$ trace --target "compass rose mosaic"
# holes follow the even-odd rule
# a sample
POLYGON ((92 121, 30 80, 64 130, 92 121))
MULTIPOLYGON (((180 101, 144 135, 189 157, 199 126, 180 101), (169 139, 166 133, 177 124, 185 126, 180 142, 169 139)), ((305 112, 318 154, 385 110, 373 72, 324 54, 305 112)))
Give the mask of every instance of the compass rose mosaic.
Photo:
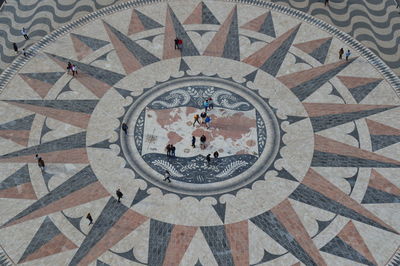
POLYGON ((28 57, 18 59, 4 74, 0 99, 0 202, 2 211, 0 233, 1 255, 5 262, 30 265, 355 265, 386 265, 400 245, 399 187, 400 149, 400 100, 386 67, 368 57, 367 50, 320 21, 296 11, 270 3, 210 1, 169 1, 146 3, 128 2, 98 11, 54 32, 28 50, 28 57), (207 110, 211 123, 194 122, 194 117, 207 110), (339 59, 340 48, 352 51, 349 59, 339 59), (68 61, 78 68, 75 76, 66 69, 68 61), (38 167, 36 154, 43 158, 46 166, 43 171, 38 167), (167 144, 175 145, 175 155, 166 154, 167 144), (183 40, 181 50, 174 46, 175 37, 183 40), (210 97, 213 104, 205 110, 203 102, 210 97), (116 189, 123 191, 121 202, 117 201, 116 189), (172 182, 163 181, 167 170, 172 182), (207 138, 203 146, 200 142, 201 135, 207 138), (89 225, 88 212, 94 221, 89 225))

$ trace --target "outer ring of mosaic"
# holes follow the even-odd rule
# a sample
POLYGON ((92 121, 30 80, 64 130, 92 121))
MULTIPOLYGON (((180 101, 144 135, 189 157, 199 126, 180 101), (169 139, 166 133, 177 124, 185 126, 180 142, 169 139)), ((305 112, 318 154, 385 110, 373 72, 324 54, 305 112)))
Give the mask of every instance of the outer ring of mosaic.
POLYGON ((124 133, 120 131, 121 145, 125 159, 137 173, 149 182, 168 191, 184 194, 196 195, 200 196, 225 193, 236 190, 253 182, 266 172, 268 168, 274 161, 279 151, 280 137, 281 139, 278 121, 274 113, 265 101, 245 87, 234 82, 222 79, 209 77, 186 77, 168 81, 154 87, 147 91, 133 102, 125 115, 125 120, 129 125, 132 121, 136 121, 138 117, 143 110, 155 97, 179 86, 199 84, 204 85, 218 84, 226 87, 225 89, 230 88, 232 92, 238 93, 241 97, 250 98, 252 103, 256 102, 255 107, 263 119, 267 132, 267 142, 264 149, 255 163, 243 173, 224 181, 211 184, 197 184, 195 185, 182 182, 174 182, 168 185, 162 181, 162 177, 147 165, 143 160, 137 151, 135 141, 130 136, 126 137, 124 133))
MULTIPOLYGON (((384 77, 394 89, 396 93, 400 96, 400 78, 377 56, 369 49, 364 46, 348 34, 325 22, 301 11, 269 2, 258 0, 231 0, 231 2, 252 5, 267 8, 277 12, 289 15, 322 29, 345 43, 358 52, 367 59, 369 63, 375 67, 384 77)), ((165 2, 161 0, 138 0, 123 3, 113 6, 107 7, 80 18, 58 29, 47 35, 26 50, 27 56, 20 55, 12 64, 3 71, 0 76, 0 94, 15 74, 17 74, 24 64, 28 62, 32 58, 43 48, 65 34, 76 28, 102 17, 124 10, 149 4, 165 2)))

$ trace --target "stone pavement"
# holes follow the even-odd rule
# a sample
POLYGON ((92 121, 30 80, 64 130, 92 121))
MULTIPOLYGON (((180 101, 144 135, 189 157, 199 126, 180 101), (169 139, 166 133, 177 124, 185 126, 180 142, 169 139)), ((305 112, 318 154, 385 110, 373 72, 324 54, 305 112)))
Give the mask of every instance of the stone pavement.
POLYGON ((16 264, 33 265, 337 265, 385 265, 398 259, 400 216, 399 208, 400 128, 400 99, 396 91, 400 89, 388 68, 354 40, 319 20, 306 16, 292 9, 265 2, 177 1, 142 3, 132 1, 96 12, 58 30, 29 48, 27 57, 20 56, 4 73, 0 97, 0 259, 16 264), (215 108, 206 111, 212 120, 209 129, 202 123, 193 126, 193 116, 203 111, 203 101, 211 96, 215 108), (176 146, 176 156, 168 156, 164 149, 168 143, 176 146), (67 61, 77 66, 79 72, 74 76, 66 70, 67 61), (39 168, 34 154, 39 154, 47 164, 43 172, 39 168), (339 59, 339 48, 352 51, 348 59, 339 59), (182 51, 174 48, 175 35, 184 41, 182 51), (119 187, 124 194, 121 203, 117 202, 115 192, 119 187), (163 181, 165 170, 171 173, 171 184, 163 181), (204 149, 199 146, 201 134, 207 137, 204 149), (127 134, 120 129, 123 122, 128 126, 127 134), (93 218, 93 225, 85 218, 89 212, 93 218), (196 137, 196 147, 191 146, 192 135, 196 137), (206 155, 211 153, 211 162, 207 162, 206 155))

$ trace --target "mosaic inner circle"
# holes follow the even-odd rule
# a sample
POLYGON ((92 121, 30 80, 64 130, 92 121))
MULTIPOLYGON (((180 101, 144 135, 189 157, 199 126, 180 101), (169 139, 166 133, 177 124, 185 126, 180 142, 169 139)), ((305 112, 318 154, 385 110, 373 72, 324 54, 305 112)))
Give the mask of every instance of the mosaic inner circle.
POLYGON ((278 123, 274 113, 266 102, 242 85, 222 79, 206 77, 189 77, 169 81, 153 88, 137 99, 127 112, 124 119, 130 128, 135 128, 132 136, 121 133, 121 141, 125 157, 132 167, 150 182, 164 188, 186 194, 214 194, 239 188, 257 177, 253 173, 265 170, 273 161, 277 153, 280 136, 278 123), (174 182, 166 184, 162 178, 167 170, 172 176, 174 182), (169 143, 175 147, 175 155, 167 154, 166 147, 169 143), (200 115, 205 112, 212 122, 208 123, 200 115), (209 97, 211 105, 205 110, 204 103, 209 97), (206 140, 203 146, 200 140, 201 136, 205 136, 206 140), (195 115, 199 116, 199 122, 195 122, 195 115), (192 139, 193 135, 196 139, 193 147, 192 139), (211 158, 210 162, 206 161, 208 154, 211 158))

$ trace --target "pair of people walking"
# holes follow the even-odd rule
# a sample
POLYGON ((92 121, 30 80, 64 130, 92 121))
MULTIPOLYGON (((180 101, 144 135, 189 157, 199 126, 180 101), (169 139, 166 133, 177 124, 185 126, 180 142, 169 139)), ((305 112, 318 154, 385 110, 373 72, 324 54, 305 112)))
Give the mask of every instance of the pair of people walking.
MULTIPOLYGON (((344 49, 342 47, 339 51, 339 59, 342 59, 344 53, 344 49)), ((345 52, 345 58, 347 62, 351 54, 350 50, 347 50, 346 54, 345 52)))
POLYGON ((206 112, 213 109, 214 108, 213 101, 211 97, 210 97, 203 102, 203 106, 205 110, 205 112, 206 112))
POLYGON ((67 67, 68 75, 70 72, 71 71, 72 71, 72 75, 74 76, 78 74, 78 69, 76 65, 71 63, 72 62, 68 62, 67 67))
POLYGON ((170 144, 168 144, 165 149, 166 149, 167 153, 167 156, 171 156, 175 157, 175 153, 176 147, 174 145, 170 144))
MULTIPOLYGON (((211 154, 209 154, 206 156, 207 164, 210 165, 211 161, 211 154)), ((216 160, 219 156, 219 155, 218 151, 215 151, 213 155, 216 160)))

